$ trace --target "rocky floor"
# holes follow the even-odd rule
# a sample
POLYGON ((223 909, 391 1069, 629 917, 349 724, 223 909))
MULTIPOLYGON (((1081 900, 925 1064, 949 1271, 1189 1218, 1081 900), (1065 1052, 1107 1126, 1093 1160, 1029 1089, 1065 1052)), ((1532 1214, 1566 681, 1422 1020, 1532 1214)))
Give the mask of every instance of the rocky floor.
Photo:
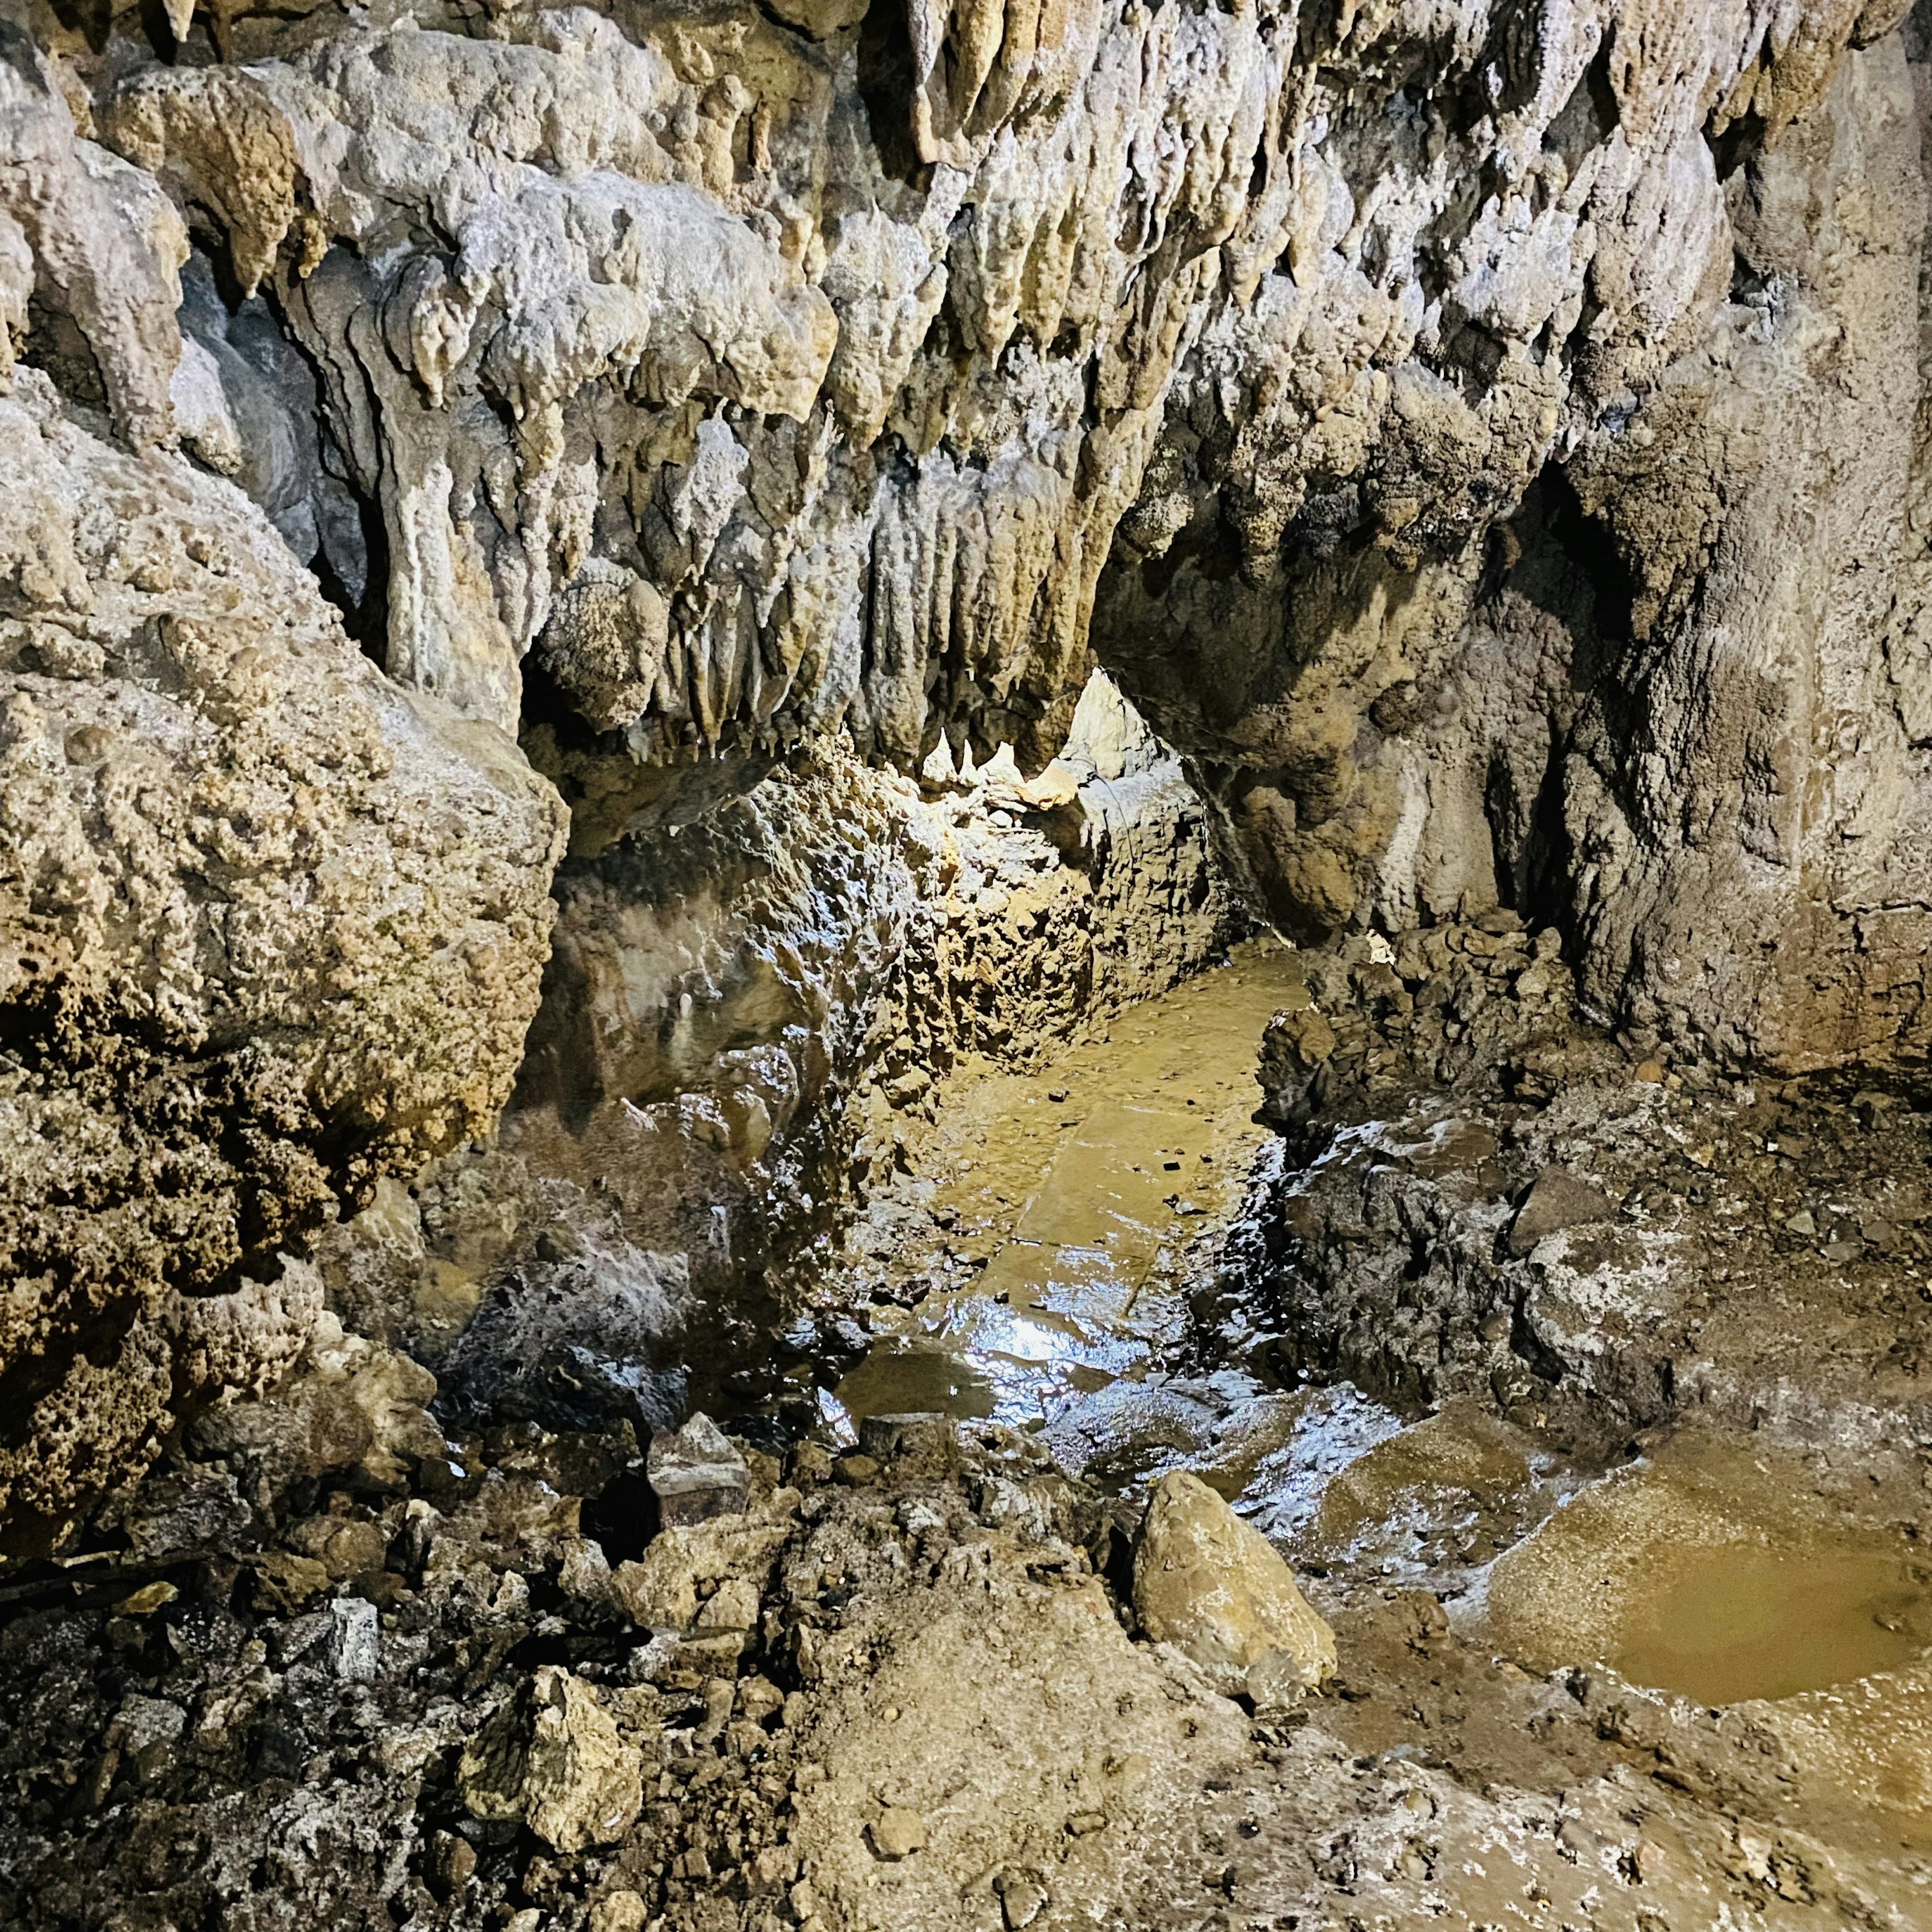
MULTIPOLYGON (((1498 920, 1372 956, 1312 958, 1264 1054, 1264 1098, 1281 1132, 1250 1137, 1204 1214, 1166 1209, 1161 1310, 1124 1354, 986 1388, 986 1413, 912 1428, 836 1400, 860 1352, 900 1349, 921 1302, 1053 1303, 1054 1281, 982 1285, 1003 1251, 953 1196, 1011 1176, 985 1152, 998 1110, 1052 1142, 1010 1084, 958 1112, 947 1158, 862 1226, 812 1332, 850 1335, 818 1358, 826 1421, 788 1448, 752 1415, 694 1478, 719 1514, 697 1522, 631 1426, 556 1430, 448 1410, 428 1370, 330 1318, 296 1376, 272 1397, 204 1415, 145 1482, 55 1558, 0 1570, 0 1923, 106 1932, 317 1925, 548 1928, 1258 1928, 1922 1926, 1932 1916, 1932 1516, 1918 1366, 1925 1333, 1927 1116, 1904 1094, 1726 1082, 1633 1059, 1576 1024, 1555 950, 1498 920), (1195 1479, 1202 1507, 1264 1530, 1334 1635, 1325 1682, 1229 1673, 1150 1606, 1148 1484, 1195 1479)), ((1066 1114, 1101 1066, 1043 1069, 1040 1118, 1066 1114)))

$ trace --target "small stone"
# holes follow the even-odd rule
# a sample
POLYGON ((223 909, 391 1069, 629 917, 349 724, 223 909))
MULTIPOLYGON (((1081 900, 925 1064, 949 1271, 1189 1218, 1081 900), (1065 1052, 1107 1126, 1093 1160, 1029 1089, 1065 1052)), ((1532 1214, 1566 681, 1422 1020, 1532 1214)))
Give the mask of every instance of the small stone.
POLYGON ((880 1474, 880 1466, 874 1458, 862 1453, 854 1453, 840 1457, 836 1466, 838 1480, 849 1486, 864 1486, 875 1482, 880 1474))
POLYGON ((475 1848, 460 1834, 440 1830, 432 1834, 424 1858, 424 1874, 432 1893, 445 1903, 460 1892, 473 1874, 478 1861, 475 1848))
POLYGON ((760 1601, 759 1586, 754 1578, 744 1577, 725 1580, 700 1606, 695 1619, 695 1628, 700 1632, 718 1630, 745 1631, 754 1628, 758 1624, 760 1601))
POLYGON ((590 1932, 641 1932, 648 1916, 647 1908, 641 1895, 634 1890, 624 1889, 609 1893, 592 1904, 590 1916, 590 1932))
POLYGON ((608 1608, 612 1602, 612 1574, 602 1544, 594 1540, 580 1537, 564 1539, 557 1584, 562 1592, 580 1611, 591 1613, 608 1608))
POLYGON ((1603 1191, 1578 1178, 1558 1164, 1545 1167, 1530 1189, 1510 1230, 1507 1244, 1510 1256, 1520 1258, 1528 1256, 1540 1242, 1550 1234, 1575 1226, 1606 1220, 1613 1216, 1616 1206, 1603 1191))
POLYGON ((116 1747, 133 1756, 159 1744, 172 1744, 181 1737, 186 1724, 186 1713, 181 1704, 132 1692, 124 1697, 107 1730, 106 1741, 110 1748, 116 1747))
POLYGON ((1559 1826, 1556 1834, 1557 1844, 1563 1855, 1572 1863, 1595 1857, 1598 1847, 1595 1837, 1579 1820, 1566 1819, 1559 1826))
POLYGON ((356 1597, 335 1599, 328 1606, 332 1623, 328 1642, 328 1660, 334 1675, 344 1682, 372 1682, 377 1676, 380 1666, 380 1635, 378 1613, 374 1604, 356 1597))
POLYGON ((702 1412, 692 1415, 680 1431, 654 1432, 646 1456, 646 1478, 658 1502, 661 1524, 668 1528, 691 1525, 723 1515, 742 1512, 749 1504, 750 1473, 744 1460, 715 1424, 702 1412))
POLYGON ((520 1820, 560 1852, 572 1854, 592 1844, 615 1842, 634 1823, 642 1808, 641 1752, 621 1738, 592 1687, 560 1666, 545 1665, 466 1745, 458 1768, 458 1790, 472 1816, 487 1821, 520 1820))
POLYGON ((327 1586, 329 1579, 326 1566, 316 1559, 280 1550, 271 1550, 263 1554, 256 1562, 254 1597, 257 1610, 285 1614, 296 1612, 327 1586))
POLYGON ((1074 1813, 1067 1820, 1066 1829, 1070 1834, 1078 1836, 1089 1835, 1104 1829, 1107 1822, 1106 1814, 1096 1811, 1074 1813))
POLYGON ((543 1923, 543 1914, 536 1908, 525 1908, 517 1912, 506 1923, 504 1932, 539 1932, 543 1923))
POLYGON ((860 1454, 880 1465, 892 1463, 902 1475, 941 1478, 957 1472, 961 1461, 957 1429, 952 1418, 939 1412, 910 1412, 866 1416, 860 1421, 860 1454))
POLYGON ((1030 1870, 1009 1870, 1001 1871, 994 1880, 994 1887, 1000 1898, 1006 1926, 1015 1932, 1034 1923, 1048 1903, 1048 1894, 1042 1876, 1030 1870))
POLYGON ((1784 1224, 1790 1232, 1805 1238, 1814 1237, 1816 1232, 1816 1225, 1814 1218, 1808 1210, 1802 1210, 1791 1216, 1784 1224))
POLYGON ((1662 1085, 1665 1081, 1666 1070, 1660 1061, 1654 1058, 1648 1058, 1638 1064, 1634 1072, 1634 1080, 1637 1084, 1662 1085))
POLYGON ((1334 1632, 1304 1600, 1286 1563, 1262 1535, 1237 1515, 1222 1497, 1191 1472, 1175 1471, 1155 1484, 1135 1544, 1132 1604, 1142 1629, 1154 1641, 1172 1643, 1203 1669, 1226 1694, 1246 1690, 1259 1702, 1280 1701, 1297 1690, 1313 1688, 1335 1672, 1336 1662, 1334 1632))
POLYGON ((147 1615, 176 1600, 179 1594, 176 1586, 164 1580, 157 1580, 134 1592, 113 1606, 116 1614, 132 1616, 147 1615))
POLYGON ((786 1696, 762 1675, 755 1675, 740 1682, 736 1688, 737 1708, 748 1718, 759 1724, 783 1709, 788 1701, 786 1696))
POLYGON ((887 1861, 898 1861, 923 1848, 926 1841, 926 1826, 923 1816, 916 1811, 904 1807, 888 1806, 868 1828, 868 1836, 874 1856, 887 1861))

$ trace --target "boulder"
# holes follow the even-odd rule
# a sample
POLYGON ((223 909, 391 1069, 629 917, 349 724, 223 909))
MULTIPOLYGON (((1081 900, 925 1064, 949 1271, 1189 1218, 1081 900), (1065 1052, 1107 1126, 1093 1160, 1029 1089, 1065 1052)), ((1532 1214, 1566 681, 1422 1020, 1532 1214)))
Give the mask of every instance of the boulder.
POLYGON ((546 889, 563 842, 561 802, 508 739, 382 676, 265 515, 230 485, 160 450, 133 454, 70 421, 45 375, 22 368, 0 400, 0 1014, 14 1065, 0 1101, 0 1269, 13 1287, 0 1325, 0 1367, 20 1397, 0 1459, 0 1546, 45 1546, 110 1478, 136 1476, 182 1413, 272 1387, 302 1350, 320 1309, 320 1281, 300 1257, 316 1232, 376 1186, 490 1125, 508 1094, 538 990, 553 912, 546 889))
POLYGON ((642 1808, 642 1756, 638 1748, 622 1740, 592 1687, 561 1666, 544 1666, 486 1724, 463 1753, 457 1775, 459 1793, 472 1815, 487 1821, 520 1821, 558 1851, 567 1855, 620 1839, 636 1820, 642 1808))
POLYGON ((880 1466, 890 1466, 901 1475, 941 1478, 956 1473, 962 1462, 957 1428, 952 1418, 935 1412, 865 1415, 860 1424, 860 1453, 880 1466))
POLYGON ((1155 1484, 1135 1545, 1132 1605, 1142 1630, 1155 1641, 1172 1644, 1202 1668, 1224 1692, 1246 1691, 1260 1701, 1273 1701, 1286 1691, 1313 1688, 1336 1671, 1334 1632, 1303 1598, 1286 1563, 1263 1536, 1239 1518, 1222 1497, 1193 1474, 1176 1471, 1155 1484))
POLYGON ((1607 1220, 1615 1214, 1616 1204, 1600 1190, 1579 1178, 1560 1165, 1552 1164, 1542 1171, 1525 1198, 1508 1233, 1508 1247, 1513 1257, 1526 1257, 1548 1235, 1573 1227, 1607 1220))

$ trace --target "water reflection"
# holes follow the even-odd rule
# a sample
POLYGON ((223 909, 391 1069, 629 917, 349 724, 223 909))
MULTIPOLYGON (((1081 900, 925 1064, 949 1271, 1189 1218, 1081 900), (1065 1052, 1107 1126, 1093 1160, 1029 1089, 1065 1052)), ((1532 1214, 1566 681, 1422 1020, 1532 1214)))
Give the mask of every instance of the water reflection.
POLYGON ((1253 1076, 1261 1035, 1274 1012, 1306 1000, 1296 956, 1272 943, 1240 948, 1228 964, 1137 1008, 1041 1072, 1026 1076, 987 1074, 951 1096, 928 1168, 938 1180, 928 1208, 935 1239, 896 1258, 898 1279, 925 1286, 912 1306, 879 1323, 888 1333, 838 1387, 838 1398, 856 1418, 910 1406, 1036 1425, 1118 1382, 1149 1376, 1161 1345, 1178 1335, 1182 1312, 1177 1298, 1187 1252, 1209 1244, 1238 1208, 1250 1162, 1268 1137, 1252 1120, 1259 1096, 1253 1076))

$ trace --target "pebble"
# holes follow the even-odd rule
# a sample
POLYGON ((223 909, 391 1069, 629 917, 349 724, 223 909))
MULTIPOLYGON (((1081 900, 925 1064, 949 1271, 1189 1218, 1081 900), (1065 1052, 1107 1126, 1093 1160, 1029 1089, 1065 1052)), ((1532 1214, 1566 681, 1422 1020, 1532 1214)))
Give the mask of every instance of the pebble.
POLYGON ((1000 1897, 1006 1925, 1015 1932, 1034 1923, 1048 1903, 1048 1894, 1041 1876, 1030 1870, 1008 1870, 1001 1872, 994 1880, 994 1888, 1000 1897))
POLYGON ((337 1678, 346 1682, 371 1682, 377 1676, 380 1666, 380 1634, 377 1610, 374 1604, 357 1597, 335 1599, 328 1606, 332 1622, 328 1654, 331 1668, 337 1678))
POLYGON ((127 1616, 145 1616, 176 1600, 179 1592, 173 1583, 159 1580, 136 1590, 113 1606, 116 1614, 127 1616))
POLYGON ((926 1819, 919 1812, 904 1807, 889 1806, 884 1808, 879 1819, 868 1828, 868 1834, 874 1853, 882 1859, 896 1862, 923 1848, 927 1840, 926 1819))

